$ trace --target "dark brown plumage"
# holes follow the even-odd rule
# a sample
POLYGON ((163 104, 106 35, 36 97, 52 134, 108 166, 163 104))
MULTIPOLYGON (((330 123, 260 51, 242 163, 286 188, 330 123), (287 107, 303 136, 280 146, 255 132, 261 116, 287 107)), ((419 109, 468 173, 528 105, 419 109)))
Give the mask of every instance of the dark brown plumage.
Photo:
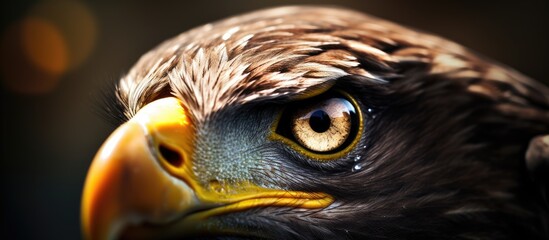
MULTIPOLYGON (((453 42, 349 10, 315 7, 282 7, 247 14, 196 28, 165 42, 142 57, 120 82, 117 94, 126 117, 130 119, 144 106, 156 99, 170 95, 182 100, 191 117, 197 133, 193 169, 199 182, 205 186, 215 179, 224 185, 244 180, 272 188, 327 193, 335 200, 327 208, 311 210, 296 208, 260 208, 231 214, 218 219, 214 228, 238 227, 251 235, 269 238, 326 239, 540 239, 548 237, 548 212, 543 178, 532 179, 526 165, 525 155, 532 138, 549 134, 549 88, 513 70, 482 57, 453 42), (277 141, 258 142, 269 128, 272 118, 288 105, 299 105, 301 100, 334 89, 344 91, 355 98, 364 114, 364 127, 356 146, 338 160, 320 161, 277 141)), ((536 172, 548 173, 546 169, 537 167, 536 172)))

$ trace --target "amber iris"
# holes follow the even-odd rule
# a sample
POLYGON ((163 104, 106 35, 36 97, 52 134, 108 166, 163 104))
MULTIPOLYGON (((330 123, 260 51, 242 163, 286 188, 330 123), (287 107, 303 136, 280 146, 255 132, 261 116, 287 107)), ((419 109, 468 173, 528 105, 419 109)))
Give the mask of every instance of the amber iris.
POLYGON ((292 110, 290 119, 291 133, 296 141, 305 148, 312 151, 321 153, 333 151, 342 147, 347 141, 352 134, 353 125, 356 125, 356 111, 354 106, 347 99, 340 97, 328 97, 318 101, 308 102, 301 106, 292 110))

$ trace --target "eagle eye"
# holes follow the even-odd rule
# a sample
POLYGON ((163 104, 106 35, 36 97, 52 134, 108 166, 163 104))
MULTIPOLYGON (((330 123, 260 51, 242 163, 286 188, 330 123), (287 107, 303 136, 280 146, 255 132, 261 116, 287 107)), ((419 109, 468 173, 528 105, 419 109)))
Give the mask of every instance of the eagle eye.
POLYGON ((326 94, 296 103, 286 108, 282 114, 275 132, 286 140, 290 140, 291 146, 297 146, 317 156, 329 155, 342 152, 356 141, 360 124, 360 114, 353 99, 348 94, 336 92, 326 94))

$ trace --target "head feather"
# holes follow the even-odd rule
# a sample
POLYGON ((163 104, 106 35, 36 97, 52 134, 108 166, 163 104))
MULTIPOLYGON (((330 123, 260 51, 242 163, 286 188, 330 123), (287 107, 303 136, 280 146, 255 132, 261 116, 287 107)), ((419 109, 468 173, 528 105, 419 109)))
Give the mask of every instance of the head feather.
POLYGON ((401 26, 360 13, 348 10, 330 8, 297 6, 277 8, 259 11, 231 18, 193 29, 165 42, 142 57, 127 75, 120 81, 118 95, 126 110, 126 116, 131 117, 142 107, 167 89, 183 100, 196 120, 201 120, 210 114, 232 104, 242 104, 250 101, 296 95, 325 82, 347 75, 359 75, 380 83, 391 79, 408 77, 405 69, 411 65, 420 65, 427 69, 427 75, 445 75, 449 79, 479 79, 468 83, 470 92, 513 104, 522 104, 526 102, 549 102, 549 89, 510 69, 480 58, 458 44, 438 37, 408 29, 401 26))

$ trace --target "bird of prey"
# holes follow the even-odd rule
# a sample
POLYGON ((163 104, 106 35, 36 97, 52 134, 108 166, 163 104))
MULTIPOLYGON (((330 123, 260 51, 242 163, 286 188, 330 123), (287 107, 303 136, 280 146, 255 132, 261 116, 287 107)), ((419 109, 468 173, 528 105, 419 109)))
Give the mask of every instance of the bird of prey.
POLYGON ((100 148, 88 172, 82 199, 83 232, 87 239, 444 239, 542 239, 548 237, 548 204, 546 196, 549 156, 549 88, 507 67, 480 56, 453 42, 354 11, 335 8, 308 6, 290 6, 257 11, 198 27, 168 40, 143 56, 116 85, 116 104, 124 121, 100 148))

